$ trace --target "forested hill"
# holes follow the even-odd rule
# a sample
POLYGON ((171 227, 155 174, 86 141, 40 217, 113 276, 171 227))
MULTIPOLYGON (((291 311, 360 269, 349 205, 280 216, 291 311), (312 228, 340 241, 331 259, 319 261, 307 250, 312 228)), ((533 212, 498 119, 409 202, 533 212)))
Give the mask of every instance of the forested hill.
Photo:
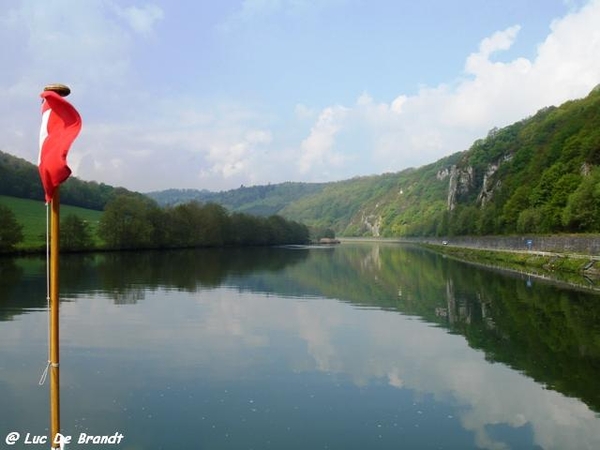
POLYGON ((277 214, 288 205, 301 199, 321 192, 327 184, 323 183, 314 183, 284 182, 286 183, 264 185, 247 187, 243 186, 237 189, 218 192, 212 192, 207 190, 181 189, 172 189, 161 191, 151 192, 146 194, 164 206, 181 204, 191 201, 198 201, 204 203, 210 202, 219 204, 231 211, 241 212, 249 214, 265 216, 277 214))
MULTIPOLYGON (((37 166, 21 158, 0 151, 0 195, 44 201, 44 195, 37 166)), ((103 210, 107 202, 117 194, 131 192, 123 188, 117 188, 101 183, 83 181, 72 176, 61 187, 61 203, 96 210, 103 210)))
MULTIPOLYGON (((313 185, 291 183, 238 189, 222 193, 211 193, 195 191, 169 191, 170 201, 195 199, 220 203, 232 209, 258 211, 263 209, 312 226, 333 228, 338 234, 350 236, 439 236, 473 234, 553 233, 568 232, 600 232, 600 89, 596 88, 586 98, 567 102, 559 107, 547 107, 530 117, 501 129, 492 129, 487 136, 474 142, 468 150, 456 153, 429 165, 396 173, 356 178, 339 182, 313 185), (282 192, 295 194, 286 197, 282 192)), ((161 200, 160 193, 151 193, 151 197, 161 200)))
POLYGON ((559 107, 544 108, 533 116, 501 129, 491 129, 488 136, 473 143, 470 149, 459 156, 419 169, 417 174, 399 176, 393 189, 363 205, 346 230, 361 233, 365 228, 365 217, 377 222, 380 232, 387 235, 444 235, 585 232, 600 232, 600 88, 595 88, 586 98, 567 102, 559 107))

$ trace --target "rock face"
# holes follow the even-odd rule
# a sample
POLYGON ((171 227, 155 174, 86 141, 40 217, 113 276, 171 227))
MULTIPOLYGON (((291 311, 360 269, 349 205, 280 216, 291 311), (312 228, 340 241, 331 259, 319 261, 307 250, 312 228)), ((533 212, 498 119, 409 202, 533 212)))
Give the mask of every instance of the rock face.
POLYGON ((460 196, 468 194, 473 189, 473 167, 468 166, 463 169, 458 169, 457 166, 452 166, 449 171, 449 182, 447 202, 448 211, 454 210, 457 201, 460 196))
POLYGON ((478 206, 483 207, 492 197, 495 191, 499 188, 501 184, 500 180, 496 180, 494 176, 502 164, 502 163, 510 160, 512 156, 508 155, 497 162, 489 165, 485 168, 480 186, 478 186, 475 175, 475 169, 471 166, 467 166, 460 168, 455 165, 441 170, 437 172, 436 177, 439 181, 449 177, 448 188, 447 206, 449 211, 454 210, 459 199, 462 197, 472 194, 478 188, 477 199, 476 201, 478 206))
MULTIPOLYGON (((444 166, 427 176, 434 176, 438 186, 446 184, 446 205, 447 211, 452 212, 461 204, 475 205, 479 208, 484 208, 493 198, 501 187, 501 180, 499 176, 499 170, 504 164, 512 159, 512 154, 504 154, 495 161, 486 165, 479 165, 469 164, 465 159, 444 166)), ((369 205, 359 211, 355 217, 354 226, 358 233, 375 237, 384 236, 398 231, 398 229, 390 230, 385 218, 390 216, 389 210, 383 208, 384 216, 379 202, 374 205, 369 205)), ((397 191, 397 199, 404 195, 405 190, 410 193, 413 188, 411 184, 405 184, 397 191)), ((401 200, 394 206, 398 212, 406 207, 401 200)), ((390 203, 389 196, 382 205, 386 206, 390 203)), ((582 173, 590 170, 586 167, 582 167, 582 173)), ((405 224, 395 225, 399 228, 405 224)))
POLYGON ((438 171, 436 175, 436 177, 439 181, 443 181, 445 179, 450 176, 452 168, 455 168, 455 166, 451 166, 453 167, 447 167, 438 171))
POLYGON ((382 222, 382 217, 378 215, 369 215, 364 217, 362 222, 364 226, 369 232, 374 237, 380 237, 380 229, 382 222))
POLYGON ((484 175, 482 186, 477 198, 477 203, 482 207, 484 207, 487 201, 491 199, 495 188, 499 187, 499 182, 494 184, 492 180, 492 176, 496 173, 499 167, 499 164, 490 164, 487 169, 484 175))

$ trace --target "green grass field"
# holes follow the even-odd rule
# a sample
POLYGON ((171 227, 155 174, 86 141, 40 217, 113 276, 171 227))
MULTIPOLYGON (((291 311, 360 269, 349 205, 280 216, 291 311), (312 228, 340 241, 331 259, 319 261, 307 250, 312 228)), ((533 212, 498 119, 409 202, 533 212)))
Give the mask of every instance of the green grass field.
MULTIPOLYGON (((23 225, 24 241, 19 244, 16 248, 25 250, 42 248, 45 246, 46 224, 46 206, 44 202, 5 196, 0 195, 0 204, 4 205, 10 208, 14 213, 18 222, 23 225)), ((61 219, 72 214, 76 215, 87 222, 90 226, 90 230, 95 241, 97 240, 96 231, 102 212, 66 205, 61 205, 60 211, 61 219)))

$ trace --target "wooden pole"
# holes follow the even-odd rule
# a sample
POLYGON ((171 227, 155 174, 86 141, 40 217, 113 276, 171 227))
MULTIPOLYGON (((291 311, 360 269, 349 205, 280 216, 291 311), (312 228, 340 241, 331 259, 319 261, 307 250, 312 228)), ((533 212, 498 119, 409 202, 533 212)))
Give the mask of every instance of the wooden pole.
MULTIPOLYGON (((50 436, 51 448, 60 448, 60 442, 57 442, 57 437, 60 432, 60 394, 59 361, 59 264, 60 220, 60 203, 59 186, 56 186, 51 202, 50 239, 50 341, 49 345, 50 363, 50 409, 51 419, 50 436)), ((44 91, 53 91, 57 93, 62 97, 68 96, 71 92, 69 87, 65 85, 56 83, 45 86, 44 91)))
POLYGON ((50 238, 50 312, 51 316, 50 343, 50 402, 51 424, 51 433, 50 438, 51 444, 51 448, 59 448, 59 443, 55 443, 56 437, 60 431, 60 395, 59 372, 59 247, 60 201, 59 188, 57 187, 53 195, 51 203, 50 238))

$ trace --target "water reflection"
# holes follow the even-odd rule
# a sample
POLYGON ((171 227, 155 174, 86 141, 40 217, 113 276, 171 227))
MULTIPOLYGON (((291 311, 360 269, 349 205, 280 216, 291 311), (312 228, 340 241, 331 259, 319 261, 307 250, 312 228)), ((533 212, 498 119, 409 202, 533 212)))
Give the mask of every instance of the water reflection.
POLYGON ((0 258, 0 321, 7 320, 11 320, 14 315, 20 313, 22 309, 15 300, 19 298, 19 295, 15 293, 15 290, 23 276, 23 270, 15 264, 15 263, 12 259, 4 258, 0 258))
MULTIPOLYGON (((65 298, 62 307, 64 358, 72 365, 66 373, 66 404, 76 405, 67 416, 72 431, 113 432, 121 427, 149 448, 173 448, 172 442, 150 430, 154 427, 183 430, 178 446, 189 447, 191 436, 197 433, 201 448, 325 448, 397 448, 400 441, 407 448, 599 448, 598 389, 600 335, 597 296, 534 281, 529 289, 525 279, 475 269, 421 250, 388 245, 353 245, 325 251, 277 249, 262 253, 196 252, 104 255, 66 260, 65 298)), ((31 314, 0 325, 0 337, 9 346, 2 349, 0 394, 25 391, 18 356, 9 349, 23 345, 24 328, 30 330, 32 342, 43 342, 43 315, 31 314)), ((12 269, 14 283, 4 280, 0 318, 15 319, 15 299, 35 277, 35 265, 18 262, 12 269)), ((17 419, 0 412, 0 423, 14 424, 17 419)), ((19 407, 14 415, 24 421, 27 413, 19 407)), ((32 300, 21 312, 40 306, 32 300)))

